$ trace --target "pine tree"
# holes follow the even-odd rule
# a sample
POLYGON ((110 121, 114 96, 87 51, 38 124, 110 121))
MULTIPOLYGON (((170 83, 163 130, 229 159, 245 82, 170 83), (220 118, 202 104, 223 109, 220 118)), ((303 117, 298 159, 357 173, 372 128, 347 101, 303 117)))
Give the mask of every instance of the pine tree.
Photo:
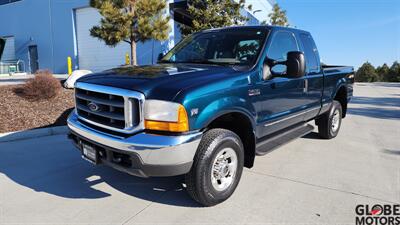
POLYGON ((288 20, 286 14, 286 10, 282 10, 278 4, 276 4, 278 3, 274 4, 272 11, 268 16, 270 19, 270 24, 272 25, 283 26, 288 27, 289 25, 288 20))
POLYGON ((400 63, 397 61, 395 61, 390 68, 385 81, 390 82, 400 82, 400 63))
MULTIPOLYGON (((233 1, 235 0, 188 0, 188 13, 192 19, 192 24, 189 26, 183 24, 179 26, 182 35, 186 36, 193 33, 206 29, 225 27, 235 25, 241 25, 248 21, 248 18, 240 13, 242 10, 246 8, 245 4, 245 0, 233 1)), ((247 9, 251 10, 251 6, 248 6, 247 9)))
POLYGON ((378 74, 377 74, 375 69, 373 65, 368 62, 366 62, 360 67, 356 73, 355 78, 356 81, 359 82, 375 82, 379 80, 378 74))
POLYGON ((169 23, 170 17, 165 15, 166 8, 167 4, 166 0, 90 0, 90 5, 98 10, 103 17, 100 22, 100 25, 92 27, 90 31, 92 36, 104 41, 106 45, 115 46, 121 42, 129 43, 131 47, 131 65, 137 65, 136 47, 138 42, 144 42, 149 39, 162 40, 167 40, 170 28, 169 23))
POLYGON ((386 81, 390 69, 386 63, 383 64, 383 65, 376 68, 376 71, 379 77, 379 80, 382 81, 386 81))

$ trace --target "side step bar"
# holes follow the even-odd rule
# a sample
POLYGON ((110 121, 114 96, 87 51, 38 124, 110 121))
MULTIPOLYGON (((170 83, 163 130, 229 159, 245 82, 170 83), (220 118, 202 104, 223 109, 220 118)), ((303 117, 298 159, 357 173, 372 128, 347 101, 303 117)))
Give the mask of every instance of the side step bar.
POLYGON ((293 140, 303 136, 313 131, 314 129, 313 125, 307 124, 301 124, 282 132, 278 133, 279 134, 274 134, 259 143, 257 143, 256 148, 256 155, 264 155, 280 146, 281 146, 288 143, 293 140))

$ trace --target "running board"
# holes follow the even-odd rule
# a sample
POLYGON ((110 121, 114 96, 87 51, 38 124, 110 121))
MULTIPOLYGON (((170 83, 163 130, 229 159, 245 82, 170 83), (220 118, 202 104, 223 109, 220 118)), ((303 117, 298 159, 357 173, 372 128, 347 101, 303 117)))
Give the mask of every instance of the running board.
POLYGON ((307 124, 302 124, 297 126, 290 129, 267 138, 266 140, 262 141, 256 145, 256 154, 259 155, 264 155, 273 150, 277 148, 307 134, 313 131, 314 129, 313 125, 307 124))

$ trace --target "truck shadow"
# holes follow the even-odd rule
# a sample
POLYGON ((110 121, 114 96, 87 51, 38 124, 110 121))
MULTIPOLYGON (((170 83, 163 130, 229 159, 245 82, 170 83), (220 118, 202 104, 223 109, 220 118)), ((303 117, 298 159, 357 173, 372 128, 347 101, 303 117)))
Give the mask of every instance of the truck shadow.
POLYGON ((375 118, 384 119, 400 119, 399 107, 400 109, 400 98, 392 97, 372 97, 354 96, 350 102, 348 110, 348 114, 375 118))
MULTIPOLYGON (((77 199, 97 199, 111 197, 117 191, 133 197, 149 201, 170 205, 186 207, 199 207, 201 206, 190 198, 182 184, 183 180, 183 176, 163 178, 140 178, 128 175, 107 167, 101 166, 92 166, 87 162, 80 158, 80 154, 64 136, 53 136, 52 138, 57 137, 57 145, 51 146, 43 146, 43 140, 37 141, 33 139, 15 142, 0 143, 0 178, 3 173, 6 178, 1 178, 3 180, 8 178, 17 184, 31 189, 37 192, 43 192, 64 198, 77 199)), ((7 188, 4 193, 7 194, 7 188)))
POLYGON ((53 123, 48 125, 35 128, 33 129, 38 129, 51 127, 60 126, 66 126, 67 124, 67 119, 70 114, 74 109, 75 108, 70 108, 68 109, 67 109, 62 113, 61 114, 53 123))
POLYGON ((382 151, 385 153, 393 155, 397 155, 400 156, 400 150, 388 149, 383 149, 382 151))
POLYGON ((363 116, 381 119, 400 119, 400 114, 398 109, 386 109, 370 107, 365 107, 363 108, 349 108, 348 111, 349 114, 363 116))
POLYGON ((308 139, 318 139, 322 140, 318 133, 316 132, 311 132, 307 134, 301 137, 301 138, 308 139))
POLYGON ((373 105, 376 106, 380 106, 397 107, 400 107, 400 98, 398 97, 369 97, 359 96, 355 96, 351 99, 350 104, 373 105))

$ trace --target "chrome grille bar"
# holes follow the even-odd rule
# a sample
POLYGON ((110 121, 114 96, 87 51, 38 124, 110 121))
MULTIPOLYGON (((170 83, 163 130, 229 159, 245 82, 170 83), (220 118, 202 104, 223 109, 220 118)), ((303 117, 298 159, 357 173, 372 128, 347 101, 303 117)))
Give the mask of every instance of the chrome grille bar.
POLYGON ((90 114, 94 114, 100 116, 113 119, 116 120, 125 121, 125 119, 124 115, 119 115, 121 114, 114 113, 107 111, 98 111, 100 112, 92 111, 89 108, 89 107, 83 104, 77 103, 77 109, 82 110, 90 114))
POLYGON ((91 101, 106 105, 110 105, 111 106, 123 108, 124 107, 124 103, 123 102, 119 102, 111 100, 103 99, 94 97, 86 94, 80 93, 76 93, 76 97, 80 99, 85 99, 83 100, 91 101))
POLYGON ((75 86, 75 90, 76 112, 79 118, 80 119, 95 126, 123 133, 132 133, 144 129, 143 110, 144 95, 139 92, 99 85, 77 82, 75 86), (88 106, 96 106, 93 110, 88 106))

